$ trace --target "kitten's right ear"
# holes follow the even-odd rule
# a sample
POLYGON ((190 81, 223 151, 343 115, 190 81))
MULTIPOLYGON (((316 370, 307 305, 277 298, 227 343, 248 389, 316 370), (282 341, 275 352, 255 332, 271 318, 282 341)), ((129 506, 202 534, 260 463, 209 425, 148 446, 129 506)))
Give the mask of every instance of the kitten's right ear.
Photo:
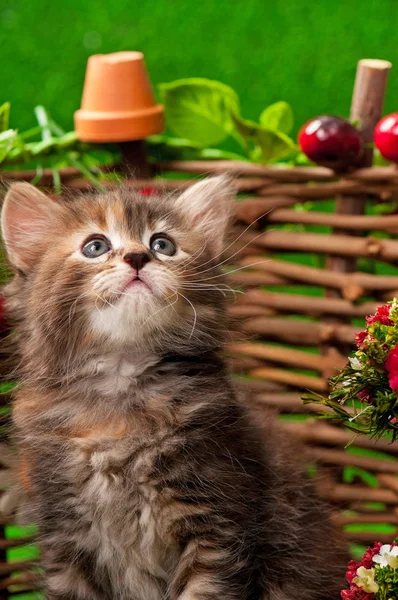
POLYGON ((35 263, 40 256, 48 235, 61 215, 61 207, 31 184, 22 182, 11 185, 5 197, 1 215, 1 226, 4 243, 11 263, 16 267, 24 272, 28 271, 35 263))

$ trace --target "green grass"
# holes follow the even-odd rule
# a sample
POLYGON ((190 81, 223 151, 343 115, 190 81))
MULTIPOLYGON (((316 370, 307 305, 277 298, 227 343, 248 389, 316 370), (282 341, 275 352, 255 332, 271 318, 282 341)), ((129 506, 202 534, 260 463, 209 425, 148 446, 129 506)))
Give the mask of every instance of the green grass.
MULTIPOLYGON (((4 0, 0 9, 0 44, 2 51, 2 78, 0 99, 12 101, 12 124, 22 128, 32 125, 32 105, 42 103, 51 110, 55 119, 68 129, 72 124, 72 113, 79 105, 87 57, 91 54, 133 49, 144 51, 153 83, 193 76, 207 77, 222 81, 234 87, 241 97, 243 115, 255 119, 266 105, 281 99, 291 102, 296 118, 296 127, 312 116, 323 113, 348 114, 357 60, 364 57, 385 58, 397 64, 396 23, 398 8, 397 0, 337 0, 333 2, 306 0, 273 0, 219 1, 209 0, 193 3, 189 0, 162 0, 135 2, 120 0, 99 3, 93 0, 68 0, 52 1, 4 0)), ((391 75, 385 111, 397 110, 398 76, 394 69, 391 75)))

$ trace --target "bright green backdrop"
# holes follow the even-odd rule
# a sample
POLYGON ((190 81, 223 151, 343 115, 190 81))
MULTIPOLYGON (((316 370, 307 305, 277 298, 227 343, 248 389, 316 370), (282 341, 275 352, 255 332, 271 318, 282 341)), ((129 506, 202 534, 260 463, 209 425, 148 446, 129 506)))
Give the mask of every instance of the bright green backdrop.
POLYGON ((72 114, 79 104, 87 56, 93 53, 131 49, 144 51, 153 83, 191 76, 199 76, 217 79, 233 86, 241 97, 243 116, 256 118, 266 104, 282 99, 292 103, 296 117, 296 128, 309 117, 322 113, 347 115, 357 60, 361 58, 384 58, 392 61, 397 70, 392 70, 386 106, 388 113, 398 109, 398 0, 0 0, 0 32, 1 66, 0 101, 10 100, 12 104, 12 125, 23 129, 33 123, 32 106, 41 102, 52 111, 54 117, 65 127, 72 127, 72 114))

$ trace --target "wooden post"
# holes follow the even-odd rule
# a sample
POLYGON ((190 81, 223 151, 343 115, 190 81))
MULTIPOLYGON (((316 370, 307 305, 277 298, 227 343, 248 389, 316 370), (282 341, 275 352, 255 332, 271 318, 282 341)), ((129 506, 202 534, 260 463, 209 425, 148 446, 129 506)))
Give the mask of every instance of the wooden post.
POLYGON ((127 178, 142 179, 149 178, 151 174, 151 169, 147 157, 147 152, 145 140, 137 140, 135 141, 123 142, 119 143, 121 154, 121 171, 127 178))
MULTIPOLYGON (((351 106, 350 120, 354 121, 358 120, 364 143, 370 145, 373 141, 373 137, 374 129, 377 123, 381 119, 385 95, 388 75, 392 65, 389 61, 373 59, 363 59, 358 62, 358 65, 351 106)), ((364 155, 362 166, 372 166, 373 151, 372 148, 367 148, 364 155)))
MULTIPOLYGON (((357 121, 360 129, 365 146, 373 142, 373 134, 375 126, 381 117, 385 96, 388 74, 392 65, 389 61, 370 59, 362 59, 358 64, 350 113, 350 121, 357 121)), ((358 196, 352 197, 340 195, 336 199, 336 214, 347 215, 361 215, 364 211, 366 198, 358 196)), ((352 272, 356 270, 357 258, 348 257, 330 256, 327 261, 327 268, 340 273, 352 272)), ((371 166, 373 157, 373 148, 366 148, 360 166, 362 167, 371 166)), ((326 292, 328 297, 341 297, 340 291, 330 290, 326 292)), ((353 235, 353 232, 348 232, 343 229, 334 229, 332 233, 341 234, 347 233, 353 235)), ((335 353, 335 348, 324 348, 324 354, 335 353)), ((326 379, 334 373, 324 372, 326 379)), ((347 355, 350 351, 350 347, 346 347, 347 355)))

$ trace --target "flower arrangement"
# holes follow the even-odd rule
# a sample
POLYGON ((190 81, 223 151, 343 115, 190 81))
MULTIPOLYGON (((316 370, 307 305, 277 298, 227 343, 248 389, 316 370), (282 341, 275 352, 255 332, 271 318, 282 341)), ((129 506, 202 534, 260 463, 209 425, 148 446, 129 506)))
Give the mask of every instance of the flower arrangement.
MULTIPOLYGON (((366 434, 377 438, 386 435, 394 442, 398 436, 398 299, 394 298, 391 302, 379 307, 375 314, 366 318, 366 328, 355 336, 357 349, 349 359, 347 364, 330 382, 332 390, 327 398, 311 392, 302 397, 305 403, 314 402, 330 408, 332 412, 324 413, 323 417, 345 424, 347 428, 358 434, 366 434)), ((344 600, 398 600, 398 538, 390 545, 376 542, 373 547, 369 547, 359 562, 354 560, 350 561, 346 576, 350 587, 342 591, 340 596, 344 600)))
POLYGON ((374 315, 367 317, 365 330, 360 332, 355 338, 357 349, 347 364, 330 382, 332 390, 327 398, 313 392, 303 395, 304 403, 316 403, 331 408, 333 412, 322 416, 344 424, 356 434, 366 434, 377 438, 385 434, 389 435, 393 442, 398 436, 398 301, 395 297, 391 302, 379 307, 374 315))
POLYGON ((398 545, 396 541, 391 545, 387 544, 383 545, 379 542, 368 548, 360 562, 354 560, 350 561, 346 575, 349 585, 349 589, 342 590, 341 595, 342 600, 393 600, 398 598, 398 545))

